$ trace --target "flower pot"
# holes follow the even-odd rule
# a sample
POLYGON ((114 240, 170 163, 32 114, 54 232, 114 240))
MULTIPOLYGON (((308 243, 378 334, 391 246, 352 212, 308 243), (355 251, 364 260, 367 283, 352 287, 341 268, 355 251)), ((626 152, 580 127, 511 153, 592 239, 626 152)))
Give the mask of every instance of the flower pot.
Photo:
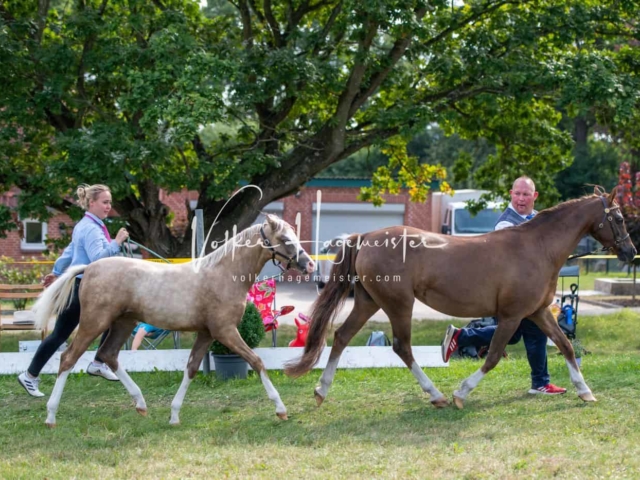
POLYGON ((222 355, 212 354, 215 366, 216 377, 221 380, 236 379, 246 379, 248 374, 248 364, 241 356, 233 354, 231 355, 222 355))

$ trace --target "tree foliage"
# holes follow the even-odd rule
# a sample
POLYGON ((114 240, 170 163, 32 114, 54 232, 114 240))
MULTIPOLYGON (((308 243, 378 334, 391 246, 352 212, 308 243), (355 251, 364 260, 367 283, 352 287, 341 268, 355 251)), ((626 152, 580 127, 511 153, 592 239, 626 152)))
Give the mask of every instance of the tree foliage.
MULTIPOLYGON (((613 127, 637 115, 637 52, 612 47, 636 36, 637 3, 599 0, 469 0, 459 7, 449 1, 395 0, 211 1, 203 12, 193 0, 26 0, 0 4, 0 61, 4 71, 0 100, 0 184, 21 187, 20 214, 47 216, 46 205, 69 209, 68 195, 78 183, 104 182, 113 188, 116 209, 125 217, 134 239, 166 255, 187 255, 191 238, 174 238, 166 222, 168 210, 159 200, 159 190, 198 189, 198 207, 204 209, 206 229, 241 181, 259 185, 263 195, 249 188, 233 198, 213 229, 212 239, 224 238, 224 230, 247 227, 267 203, 290 194, 325 168, 365 148, 377 147, 391 160, 373 175, 373 187, 362 195, 378 203, 382 193, 407 185, 414 200, 423 201, 432 179, 444 177, 444 169, 407 152, 406 144, 429 125, 438 124, 446 132, 473 141, 486 138, 496 148, 472 175, 477 186, 502 193, 520 173, 535 176, 539 190, 555 193, 552 176, 571 162, 572 136, 559 128, 560 110, 576 115, 592 108, 613 127)), ((455 176, 465 176, 470 158, 461 154, 455 176)), ((1 231, 11 220, 0 210, 1 231)))

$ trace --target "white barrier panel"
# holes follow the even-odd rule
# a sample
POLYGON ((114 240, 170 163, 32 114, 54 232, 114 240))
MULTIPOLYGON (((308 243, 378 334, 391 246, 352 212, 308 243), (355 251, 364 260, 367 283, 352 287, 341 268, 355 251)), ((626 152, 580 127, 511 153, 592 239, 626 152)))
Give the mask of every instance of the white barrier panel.
MULTIPOLYGON (((168 371, 184 371, 189 357, 190 350, 144 350, 134 351, 124 350, 120 352, 119 359, 120 364, 129 372, 168 371)), ((339 368, 375 368, 406 367, 400 358, 393 352, 392 347, 346 347, 340 359, 339 368)), ((298 358, 302 352, 302 348, 258 348, 254 351, 260 356, 268 370, 280 370, 286 362, 298 358)), ((34 353, 0 353, 0 374, 18 374, 26 370, 32 359, 34 353)), ((444 367, 449 365, 442 362, 440 346, 414 346, 413 351, 414 358, 420 367, 444 367)), ((60 360, 61 353, 57 351, 41 372, 45 374, 57 374, 60 360)), ((83 371, 95 355, 93 351, 84 353, 73 369, 74 374, 83 371)), ((325 368, 331 349, 327 346, 315 368, 325 368)), ((213 371, 215 362, 211 361, 211 368, 213 371)))

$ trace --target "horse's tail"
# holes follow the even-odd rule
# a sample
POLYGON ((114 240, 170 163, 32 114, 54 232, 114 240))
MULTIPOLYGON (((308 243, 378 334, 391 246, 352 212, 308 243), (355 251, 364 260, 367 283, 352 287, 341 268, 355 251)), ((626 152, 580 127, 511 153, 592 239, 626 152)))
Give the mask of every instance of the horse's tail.
POLYGON ((36 329, 45 329, 48 321, 51 316, 56 316, 69 305, 76 276, 84 271, 88 265, 79 265, 70 268, 50 286, 46 288, 33 307, 32 311, 35 313, 35 325, 36 329))
POLYGON ((336 261, 332 268, 330 277, 313 307, 308 334, 302 357, 297 362, 291 362, 286 365, 285 372, 289 377, 298 377, 308 372, 318 361, 324 347, 327 333, 337 314, 343 306, 351 287, 351 281, 355 273, 355 261, 357 253, 357 242, 358 236, 353 236, 345 240, 345 247, 337 254, 336 261))

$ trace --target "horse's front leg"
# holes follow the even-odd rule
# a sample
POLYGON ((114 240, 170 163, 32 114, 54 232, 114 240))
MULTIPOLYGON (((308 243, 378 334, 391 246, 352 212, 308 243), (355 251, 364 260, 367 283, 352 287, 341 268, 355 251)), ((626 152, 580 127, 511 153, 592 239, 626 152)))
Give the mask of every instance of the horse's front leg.
POLYGON ((520 324, 521 320, 514 318, 500 318, 497 328, 491 341, 487 357, 483 366, 462 382, 459 389, 454 392, 454 402, 457 408, 462 409, 465 401, 469 393, 475 388, 488 372, 492 370, 499 362, 506 346, 515 333, 520 324))
POLYGON ((597 401, 584 379, 575 358, 575 353, 571 343, 562 331, 549 309, 545 308, 538 311, 529 317, 554 343, 559 349, 564 356, 570 375, 571 380, 577 390, 579 397, 586 402, 593 402, 597 401))
POLYGON ((200 331, 198 334, 190 355, 188 363, 185 369, 183 379, 178 391, 173 400, 171 406, 171 412, 170 425, 177 425, 180 423, 179 416, 180 410, 187 392, 189 385, 197 373, 201 362, 204 356, 207 352, 213 340, 208 331, 200 331))
POLYGON ((247 361, 253 370, 259 374, 264 387, 270 400, 274 402, 276 409, 276 414, 280 419, 284 420, 288 419, 286 408, 282 401, 278 392, 273 385, 268 376, 262 360, 252 351, 244 341, 235 327, 221 332, 217 332, 217 340, 247 361))

